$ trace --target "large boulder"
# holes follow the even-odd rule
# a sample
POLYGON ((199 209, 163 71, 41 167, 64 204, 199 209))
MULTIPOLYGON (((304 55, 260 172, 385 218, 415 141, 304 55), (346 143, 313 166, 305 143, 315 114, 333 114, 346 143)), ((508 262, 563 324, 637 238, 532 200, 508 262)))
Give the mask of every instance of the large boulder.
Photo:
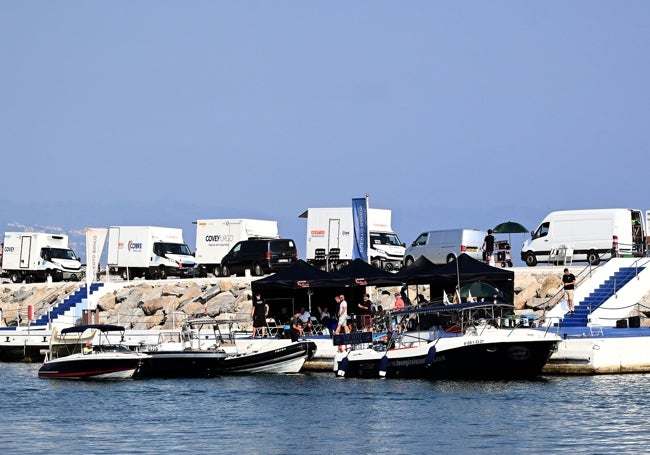
POLYGON ((140 307, 146 316, 152 316, 161 311, 164 310, 174 311, 177 299, 174 295, 168 295, 166 296, 159 296, 142 302, 140 307))

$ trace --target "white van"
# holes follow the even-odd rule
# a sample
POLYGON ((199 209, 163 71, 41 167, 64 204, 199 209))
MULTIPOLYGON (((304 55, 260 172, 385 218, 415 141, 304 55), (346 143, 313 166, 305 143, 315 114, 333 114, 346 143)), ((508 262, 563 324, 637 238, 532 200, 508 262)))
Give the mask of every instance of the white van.
POLYGON ((534 266, 540 261, 556 262, 583 261, 597 265, 601 259, 610 259, 613 254, 619 256, 643 256, 647 248, 646 233, 641 210, 620 209, 600 209, 557 211, 549 213, 542 221, 536 230, 531 233, 531 238, 522 244, 521 259, 529 266, 534 266), (564 252, 568 257, 559 257, 558 252, 564 252))
POLYGON ((442 230, 423 232, 416 239, 406 250, 404 258, 404 266, 408 267, 422 255, 434 263, 442 264, 452 262, 456 256, 465 253, 478 260, 482 260, 482 244, 488 232, 476 229, 450 229, 448 230, 442 230))

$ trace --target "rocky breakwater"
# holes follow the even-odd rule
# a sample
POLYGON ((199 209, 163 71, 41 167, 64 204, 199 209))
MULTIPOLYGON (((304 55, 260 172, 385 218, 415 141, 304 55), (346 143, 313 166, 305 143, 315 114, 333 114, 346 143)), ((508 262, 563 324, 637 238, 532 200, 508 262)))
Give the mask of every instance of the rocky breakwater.
MULTIPOLYGON (((250 317, 251 301, 250 280, 228 279, 202 280, 173 280, 152 282, 139 280, 126 283, 112 283, 101 288, 97 302, 97 311, 92 322, 96 322, 121 325, 128 329, 141 330, 178 328, 183 320, 194 317, 216 317, 249 321, 250 317)), ((55 284, 6 285, 0 294, 1 326, 27 325, 30 304, 36 318, 45 313, 54 305, 79 288, 79 283, 55 284)))

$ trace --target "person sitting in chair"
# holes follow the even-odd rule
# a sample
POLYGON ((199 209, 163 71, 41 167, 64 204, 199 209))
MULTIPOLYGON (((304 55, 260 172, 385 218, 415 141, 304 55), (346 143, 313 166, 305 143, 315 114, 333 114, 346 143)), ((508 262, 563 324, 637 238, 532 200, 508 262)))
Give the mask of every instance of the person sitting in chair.
POLYGON ((304 306, 300 308, 300 313, 299 317, 301 326, 302 326, 303 330, 310 331, 312 330, 311 323, 311 316, 310 312, 306 310, 304 306))
POLYGON ((83 354, 85 355, 87 354, 91 354, 93 351, 92 343, 89 339, 89 341, 87 341, 85 346, 83 349, 83 354))

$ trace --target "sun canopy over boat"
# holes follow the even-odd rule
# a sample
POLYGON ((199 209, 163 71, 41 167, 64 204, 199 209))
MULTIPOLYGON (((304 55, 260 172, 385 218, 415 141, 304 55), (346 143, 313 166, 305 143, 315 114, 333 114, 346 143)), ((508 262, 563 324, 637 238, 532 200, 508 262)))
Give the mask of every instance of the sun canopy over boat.
POLYGON ((443 312, 456 312, 465 310, 488 309, 494 309, 498 308, 505 309, 514 309, 514 305, 505 303, 477 302, 467 302, 458 304, 442 305, 419 307, 413 307, 402 310, 399 310, 391 312, 392 315, 417 314, 421 314, 443 312))
POLYGON ((96 329, 102 332, 109 332, 113 331, 124 332, 125 328, 122 326, 106 324, 88 324, 86 325, 81 325, 65 328, 60 331, 62 335, 74 333, 82 333, 87 330, 92 329, 96 329))

